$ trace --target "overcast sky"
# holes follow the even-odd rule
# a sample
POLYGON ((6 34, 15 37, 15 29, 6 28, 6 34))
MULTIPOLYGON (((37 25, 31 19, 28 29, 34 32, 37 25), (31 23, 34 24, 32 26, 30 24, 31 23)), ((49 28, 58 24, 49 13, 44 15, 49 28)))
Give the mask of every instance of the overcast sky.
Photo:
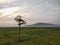
POLYGON ((14 19, 17 15, 21 15, 24 20, 27 21, 27 24, 25 25, 32 24, 39 22, 51 23, 56 24, 60 24, 60 0, 0 0, 0 27, 14 26, 17 26, 16 21, 14 19))

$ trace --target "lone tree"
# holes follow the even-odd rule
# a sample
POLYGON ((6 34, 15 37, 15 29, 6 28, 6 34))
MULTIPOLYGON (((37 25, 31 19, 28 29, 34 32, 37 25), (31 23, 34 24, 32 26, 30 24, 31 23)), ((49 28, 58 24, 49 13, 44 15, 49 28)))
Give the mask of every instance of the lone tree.
POLYGON ((20 40, 20 36, 21 26, 22 24, 26 24, 26 23, 19 14, 15 19, 18 24, 19 28, 19 41, 21 41, 23 40, 20 40))

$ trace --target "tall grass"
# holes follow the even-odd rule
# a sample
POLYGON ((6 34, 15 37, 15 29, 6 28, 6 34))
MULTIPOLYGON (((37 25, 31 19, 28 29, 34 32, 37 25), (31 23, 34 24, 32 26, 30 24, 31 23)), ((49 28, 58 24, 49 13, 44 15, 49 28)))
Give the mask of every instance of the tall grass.
POLYGON ((19 35, 19 31, 17 27, 14 28, 10 27, 11 28, 5 27, 7 28, 0 28, 0 45, 60 45, 60 28, 58 27, 48 27, 50 28, 46 27, 47 28, 43 27, 45 28, 41 27, 42 28, 38 27, 22 27, 20 31, 21 31, 20 34, 20 39, 25 40, 22 42, 18 42, 19 35))

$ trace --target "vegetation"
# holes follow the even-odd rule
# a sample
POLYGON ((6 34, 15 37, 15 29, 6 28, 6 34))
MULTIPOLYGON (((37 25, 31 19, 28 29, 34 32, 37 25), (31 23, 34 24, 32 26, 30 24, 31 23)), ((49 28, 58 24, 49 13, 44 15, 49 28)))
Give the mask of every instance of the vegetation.
POLYGON ((60 28, 58 27, 51 27, 47 28, 49 27, 44 28, 42 27, 25 27, 21 28, 20 39, 23 40, 25 41, 19 42, 18 43, 19 31, 18 29, 20 29, 16 27, 12 28, 14 27, 8 27, 10 28, 7 27, 3 28, 5 27, 1 28, 0 29, 0 45, 60 45, 60 28))

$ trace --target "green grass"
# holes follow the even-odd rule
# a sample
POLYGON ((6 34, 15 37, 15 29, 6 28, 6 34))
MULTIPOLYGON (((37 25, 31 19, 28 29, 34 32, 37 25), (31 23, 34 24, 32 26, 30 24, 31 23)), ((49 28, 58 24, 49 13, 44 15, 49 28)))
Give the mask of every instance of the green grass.
POLYGON ((5 27, 6 28, 2 27, 4 28, 0 28, 0 45, 60 45, 60 28, 58 27, 52 27, 48 28, 47 26, 46 28, 40 27, 42 28, 38 27, 31 27, 29 28, 30 27, 21 28, 20 39, 24 40, 24 42, 18 42, 19 32, 18 28, 19 29, 20 28, 14 27, 16 28, 9 27, 11 28, 5 27))

